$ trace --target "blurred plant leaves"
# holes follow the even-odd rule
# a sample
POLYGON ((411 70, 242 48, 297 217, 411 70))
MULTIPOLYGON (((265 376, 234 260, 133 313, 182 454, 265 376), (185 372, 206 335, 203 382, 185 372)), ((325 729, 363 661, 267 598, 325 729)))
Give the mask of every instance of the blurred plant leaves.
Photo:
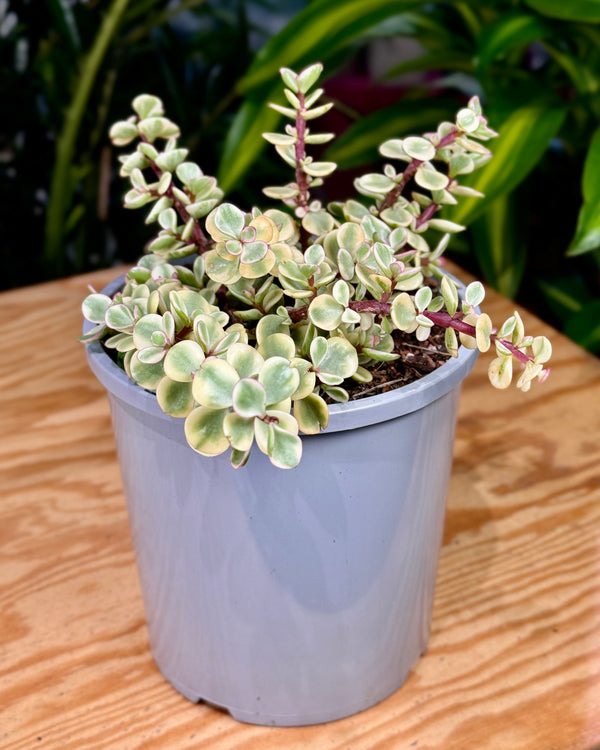
POLYGON ((495 156, 485 169, 464 180, 465 184, 485 194, 485 198, 465 198, 457 206, 449 207, 444 217, 461 224, 468 225, 480 215, 497 197, 507 194, 523 181, 544 155, 552 138, 556 136, 567 114, 566 107, 550 104, 545 100, 523 106, 513 112, 498 129, 500 136, 490 147, 495 156))
POLYGON ((593 23, 600 22, 600 0, 525 0, 526 4, 531 8, 544 15, 554 18, 570 21, 591 22, 593 23))
POLYGON ((582 183, 583 204, 579 214, 575 235, 566 254, 572 257, 585 253, 600 247, 600 127, 595 133, 590 144, 585 161, 582 183))
POLYGON ((516 11, 503 14, 491 23, 486 25, 477 39, 478 52, 477 57, 477 63, 481 71, 485 71, 497 58, 504 58, 514 50, 524 48, 533 42, 549 34, 551 30, 543 20, 532 14, 516 11))
POLYGON ((392 138, 402 137, 436 128, 439 122, 453 116, 457 101, 447 98, 431 98, 424 99, 399 101, 399 103, 365 116, 349 127, 342 135, 335 139, 325 153, 324 158, 335 161, 342 168, 351 168, 379 158, 378 147, 382 142, 392 138))
POLYGON ((348 0, 334 4, 329 0, 314 0, 260 50, 245 76, 237 83, 236 90, 247 97, 235 117, 227 135, 218 176, 219 184, 226 193, 234 187, 256 159, 264 147, 262 132, 275 130, 280 119, 278 115, 264 106, 268 102, 282 103, 278 72, 281 67, 299 68, 318 60, 332 70, 331 62, 340 49, 347 48, 353 41, 367 33, 369 29, 385 19, 398 13, 401 8, 410 8, 421 4, 424 0, 373 0, 366 5, 363 0, 348 0))

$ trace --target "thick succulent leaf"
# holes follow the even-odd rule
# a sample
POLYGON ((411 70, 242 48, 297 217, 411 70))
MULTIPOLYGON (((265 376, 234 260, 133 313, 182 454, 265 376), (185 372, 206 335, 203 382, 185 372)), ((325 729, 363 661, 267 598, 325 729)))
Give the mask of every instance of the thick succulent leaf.
POLYGON ((187 417, 194 407, 191 382, 178 382, 168 377, 163 377, 159 383, 156 392, 157 401, 163 412, 171 416, 180 418, 187 417))
POLYGON ((266 359, 277 356, 290 360, 296 355, 296 346, 291 336, 286 333, 273 333, 265 338, 262 342, 259 348, 260 354, 266 359))
MULTIPOLYGON (((240 262, 239 267, 239 271, 242 277, 248 279, 257 279, 262 277, 269 273, 275 264, 276 260, 275 254, 269 249, 261 259, 257 259, 248 263, 244 262, 240 262)), ((258 245, 263 243, 254 243, 258 245)))
POLYGON ((416 308, 411 298, 406 292, 402 292, 395 297, 392 303, 390 315, 393 323, 399 330, 411 332, 415 330, 416 326, 416 308))
MULTIPOLYGON (((349 378, 355 373, 358 366, 358 356, 355 348, 350 342, 340 336, 336 336, 326 340, 326 344, 324 354, 317 361, 313 360, 314 364, 318 369, 318 378, 328 385, 337 385, 347 378, 349 378)), ((311 346, 311 354, 313 350, 311 346)))
POLYGON ((449 180, 448 176, 436 170, 433 166, 426 162, 419 166, 415 174, 415 181, 419 186, 429 190, 442 190, 448 186, 449 180))
POLYGON ((227 362, 233 366, 237 372, 240 378, 248 378, 258 375, 264 363, 264 359, 255 348, 245 343, 237 342, 232 345, 228 348, 226 356, 227 362))
POLYGON ((280 333, 289 334, 289 326, 284 319, 277 315, 272 314, 263 317, 257 325, 255 334, 259 346, 269 336, 275 333, 280 333))
POLYGON ((214 357, 209 357, 204 362, 201 368, 196 374, 192 382, 192 391, 195 399, 200 405, 215 409, 231 407, 233 397, 233 390, 239 379, 238 374, 234 367, 225 360, 214 357))
POLYGON ((488 376, 493 386, 499 389, 505 389, 509 387, 512 379, 512 358, 508 356, 500 356, 492 360, 488 367, 488 376))
POLYGON ((161 380, 164 376, 164 370, 162 362, 146 364, 140 361, 136 353, 134 353, 129 362, 129 371, 133 380, 142 387, 148 390, 155 390, 161 380))
POLYGON ((306 360, 298 357, 292 359, 290 363, 299 373, 299 384, 296 390, 292 395, 292 399, 303 399, 314 390, 316 383, 316 375, 312 368, 312 364, 306 360))
POLYGON ((197 342, 190 340, 184 340, 174 344, 167 352, 164 362, 164 369, 167 376, 171 379, 178 382, 191 382, 194 374, 206 358, 203 349, 197 342))
POLYGON ((156 314, 148 314, 139 319, 134 326, 133 333, 134 341, 136 348, 141 349, 148 347, 153 346, 153 342, 152 337, 155 332, 164 332, 163 316, 156 314))
POLYGON ((224 433, 228 439, 233 449, 241 452, 245 452, 249 451, 254 440, 254 423, 253 419, 244 418, 233 412, 228 412, 224 420, 223 425, 224 433))
POLYGON ((184 428, 187 441, 192 448, 199 453, 206 456, 212 456, 221 454, 229 448, 230 443, 224 432, 224 421, 229 409, 215 409, 199 406, 190 413, 186 419, 184 428))
POLYGON ((258 379, 264 388, 266 393, 266 404, 271 405, 277 403, 291 396, 297 389, 300 381, 300 377, 298 371, 290 365, 289 361, 282 357, 275 356, 266 361, 259 374, 258 379))
POLYGON ((97 293, 92 293, 86 297, 82 304, 82 312, 85 318, 91 322, 99 324, 105 322, 105 315, 111 303, 111 298, 105 294, 97 293))
POLYGON ((267 454, 274 465, 279 468, 293 468, 299 464, 302 454, 302 443, 297 433, 298 429, 296 421, 291 415, 278 411, 270 411, 267 416, 278 421, 265 422, 255 418, 255 436, 258 447, 263 453, 267 454))
POLYGON ((232 397, 232 405, 234 412, 243 418, 248 419, 264 415, 266 410, 266 391, 262 384, 256 380, 251 378, 243 378, 234 386, 232 397))
POLYGON ((204 257, 206 273, 210 279, 221 284, 229 285, 234 283, 240 279, 241 275, 239 269, 239 259, 230 256, 226 258, 223 257, 214 249, 207 252, 204 257))
POLYGON ((325 293, 314 298, 310 304, 308 312, 308 317, 313 324, 319 328, 328 331, 334 330, 341 324, 342 318, 345 308, 331 295, 325 293))
POLYGON ((122 331, 131 329, 134 322, 134 318, 130 309, 124 304, 116 304, 111 306, 106 310, 105 321, 109 328, 122 331))
POLYGON ((491 342, 491 336, 493 327, 490 317, 485 313, 481 313, 478 317, 476 325, 476 334, 477 348, 482 352, 486 352, 490 348, 491 342))
POLYGON ((300 431, 306 434, 317 434, 323 429, 327 427, 329 419, 329 411, 326 402, 318 394, 311 393, 301 400, 294 401, 293 414, 298 423, 300 431))

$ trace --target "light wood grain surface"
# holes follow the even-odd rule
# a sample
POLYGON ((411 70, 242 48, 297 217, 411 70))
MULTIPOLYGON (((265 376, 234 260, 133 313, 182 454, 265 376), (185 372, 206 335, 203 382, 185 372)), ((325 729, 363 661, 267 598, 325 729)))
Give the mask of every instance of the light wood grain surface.
MULTIPOLYGON (((215 708, 188 703, 163 680, 150 655, 106 397, 86 367, 82 345, 76 341, 80 327, 79 307, 90 282, 99 289, 116 273, 109 271, 0 294, 0 747, 13 749, 100 750, 164 749, 257 750, 314 748, 318 750, 589 750, 600 747, 600 362, 523 312, 531 333, 552 335, 555 352, 550 380, 528 394, 492 392, 486 381, 484 356, 464 385, 429 650, 416 666, 404 687, 383 703, 359 715, 327 725, 306 728, 276 729, 242 725, 215 708)), ((490 293, 491 311, 497 318, 511 313, 510 303, 490 293)))

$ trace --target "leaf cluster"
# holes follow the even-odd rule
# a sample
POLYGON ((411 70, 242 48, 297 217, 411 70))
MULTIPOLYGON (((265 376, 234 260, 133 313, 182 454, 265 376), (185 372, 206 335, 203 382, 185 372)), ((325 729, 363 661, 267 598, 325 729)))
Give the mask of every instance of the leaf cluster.
POLYGON ((514 359, 524 367, 516 386, 526 391, 534 378, 544 380, 552 347, 545 337, 527 337, 517 313, 495 331, 489 316, 478 309, 484 298, 484 286, 476 281, 460 293, 457 283, 444 273, 441 259, 451 236, 465 227, 437 216, 440 209, 479 194, 459 181, 485 164, 491 156, 484 143, 494 137, 476 97, 433 132, 386 140, 379 149, 386 161, 382 171, 357 177, 354 198, 325 206, 310 192, 337 166, 333 163, 312 160, 306 146, 327 142, 331 134, 312 132, 308 126, 331 106, 318 102, 324 91, 315 87, 323 68, 315 63, 297 74, 286 67, 281 70, 288 106, 274 105, 289 121, 282 133, 267 132, 264 136, 293 171, 293 180, 283 186, 265 188, 268 197, 282 200, 281 208, 244 210, 225 201, 215 179, 204 175, 178 144, 179 128, 165 116, 160 99, 144 94, 133 101, 134 115, 110 128, 112 141, 121 147, 137 142, 133 153, 120 157, 122 174, 132 185, 124 200, 128 208, 150 207, 145 222, 161 226, 149 252, 128 274, 124 288, 112 298, 93 291, 83 303, 83 315, 95 325, 82 340, 103 340, 106 347, 116 351, 129 378, 155 394, 164 413, 185 419, 185 433, 190 446, 203 455, 218 455, 230 449, 233 467, 244 465, 254 444, 279 468, 293 468, 301 459, 302 444, 298 433, 315 434, 328 425, 328 400, 348 401, 347 381, 369 382, 376 364, 396 359, 393 331, 411 332, 420 343, 428 339, 434 326, 444 327, 448 352, 456 357, 460 344, 486 351, 494 344, 497 354, 489 369, 491 384, 502 389, 510 384, 514 359), (170 261, 194 254, 193 263, 176 265, 170 261))

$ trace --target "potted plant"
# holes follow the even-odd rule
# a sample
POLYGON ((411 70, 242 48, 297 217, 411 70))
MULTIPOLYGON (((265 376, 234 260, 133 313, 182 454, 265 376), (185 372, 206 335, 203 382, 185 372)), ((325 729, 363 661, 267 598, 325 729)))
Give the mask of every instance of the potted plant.
POLYGON ((504 389, 511 381, 514 359, 523 367, 516 385, 526 392, 534 379, 544 380, 552 347, 545 337, 527 337, 517 312, 497 329, 479 307, 485 292, 479 281, 463 287, 444 271, 442 255, 451 234, 464 228, 438 217, 439 210, 474 192, 458 180, 491 158, 481 142, 493 137, 476 98, 433 133, 385 141, 379 150, 391 163, 356 180, 357 197, 324 207, 315 193, 336 164, 313 160, 306 149, 333 136, 312 131, 312 122, 332 105, 319 103, 320 63, 298 72, 281 69, 288 106, 271 105, 290 121, 283 132, 263 134, 294 172, 291 183, 263 190, 284 206, 246 211, 226 202, 214 178, 204 175, 177 143, 179 128, 165 116, 159 99, 145 94, 133 100, 134 115, 111 128, 112 141, 121 147, 136 141, 134 153, 121 157, 121 173, 132 181, 125 207, 151 207, 145 221, 161 226, 146 255, 122 278, 83 301, 84 335, 90 366, 108 390, 154 658, 165 676, 188 698, 223 705, 238 719, 261 724, 296 725, 332 720, 366 708, 398 689, 427 643, 459 388, 480 350, 496 349, 489 368, 492 385, 504 389))

